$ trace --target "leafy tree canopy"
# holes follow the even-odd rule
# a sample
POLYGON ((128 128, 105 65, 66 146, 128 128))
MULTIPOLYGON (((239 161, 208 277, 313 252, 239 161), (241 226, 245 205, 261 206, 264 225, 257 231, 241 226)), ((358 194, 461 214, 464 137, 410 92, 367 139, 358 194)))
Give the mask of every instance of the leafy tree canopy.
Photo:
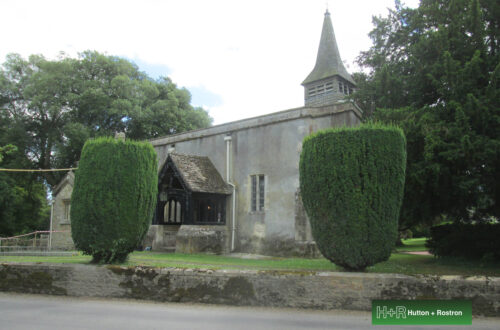
POLYGON ((415 224, 432 222, 441 215, 446 215, 455 220, 481 220, 490 215, 500 217, 500 44, 498 39, 500 27, 500 2, 493 0, 422 0, 418 8, 406 8, 398 1, 387 17, 373 17, 375 27, 370 34, 373 44, 369 50, 360 54, 358 63, 370 72, 354 74, 359 90, 354 97, 369 118, 387 122, 395 122, 403 128, 407 137, 408 159, 404 200, 400 220, 400 229, 405 229, 415 224))
MULTIPOLYGON (((28 173, 10 173, 0 172, 0 235, 2 237, 31 232, 37 230, 46 229, 49 222, 49 209, 46 199, 46 186, 35 175, 28 173)), ((5 141, 12 139, 8 139, 9 128, 8 123, 0 113, 0 166, 3 168, 16 168, 20 166, 31 166, 17 146, 10 144, 4 145, 5 141)), ((23 141, 19 140, 17 145, 22 145, 23 141)))
MULTIPOLYGON (((42 169, 75 167, 85 141, 90 138, 104 136, 113 136, 115 132, 125 132, 128 138, 140 140, 211 126, 212 120, 204 109, 190 106, 191 96, 186 89, 177 87, 169 78, 152 79, 138 69, 136 65, 122 58, 104 55, 94 51, 85 51, 76 58, 69 58, 63 54, 56 60, 49 60, 40 55, 33 55, 26 59, 16 54, 9 54, 0 69, 0 156, 3 160, 1 166, 5 168, 42 169)), ((53 188, 65 174, 60 172, 38 174, 24 173, 0 173, 0 237, 34 230, 47 228, 49 210, 46 199, 46 184, 53 188)))
POLYGON ((17 150, 17 147, 11 144, 8 144, 8 145, 1 147, 0 148, 0 163, 2 162, 3 158, 3 154, 8 154, 13 152, 17 150))
MULTIPOLYGON (((23 151, 31 162, 32 167, 44 169, 75 166, 84 143, 88 138, 112 135, 116 132, 125 132, 127 137, 135 139, 146 139, 210 126, 212 120, 204 109, 190 106, 191 96, 187 90, 178 88, 169 78, 152 79, 138 69, 136 65, 122 58, 104 55, 94 51, 85 51, 76 58, 70 58, 63 55, 57 60, 48 60, 39 55, 32 55, 27 60, 16 54, 9 54, 0 72, 0 109, 10 124, 9 130, 16 131, 26 143, 23 151)), ((50 186, 54 186, 60 179, 62 174, 46 173, 43 177, 50 186)))

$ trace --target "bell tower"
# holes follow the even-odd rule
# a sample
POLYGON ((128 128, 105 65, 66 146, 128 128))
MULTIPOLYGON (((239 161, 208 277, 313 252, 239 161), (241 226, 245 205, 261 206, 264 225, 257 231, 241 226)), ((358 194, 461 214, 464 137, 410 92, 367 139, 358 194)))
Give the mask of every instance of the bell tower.
POLYGON ((354 91, 356 84, 345 68, 341 60, 331 20, 329 10, 325 11, 320 42, 317 55, 316 63, 313 70, 302 83, 304 87, 304 92, 305 106, 318 107, 335 103, 354 91))

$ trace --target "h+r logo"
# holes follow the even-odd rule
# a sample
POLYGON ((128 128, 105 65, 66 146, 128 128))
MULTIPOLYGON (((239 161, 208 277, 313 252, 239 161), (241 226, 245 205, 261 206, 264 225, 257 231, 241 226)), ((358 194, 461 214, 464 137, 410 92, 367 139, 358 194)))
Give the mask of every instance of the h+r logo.
POLYGON ((383 308, 380 307, 382 306, 377 306, 377 318, 380 320, 381 316, 385 319, 386 319, 388 315, 391 319, 395 316, 398 320, 400 317, 405 318, 406 318, 406 308, 403 306, 396 306, 395 311, 393 308, 387 309, 387 306, 383 306, 383 308))

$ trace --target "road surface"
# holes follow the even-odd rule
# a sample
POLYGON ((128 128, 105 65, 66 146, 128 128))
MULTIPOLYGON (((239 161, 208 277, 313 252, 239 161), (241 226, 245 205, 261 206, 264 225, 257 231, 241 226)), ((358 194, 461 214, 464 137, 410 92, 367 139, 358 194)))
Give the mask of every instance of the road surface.
MULTIPOLYGON (((371 326, 371 312, 327 311, 224 306, 145 302, 133 300, 78 298, 35 295, 25 295, 0 293, 0 329, 12 330, 21 329, 48 329, 52 330, 73 329, 109 330, 144 329, 201 329, 205 330, 244 329, 255 330, 276 329, 384 329, 384 326, 371 326)), ((459 328, 464 329, 500 329, 500 318, 474 318, 472 326, 453 327, 415 326, 405 326, 404 329, 443 329, 447 330, 459 328)), ((398 329, 394 326, 388 326, 389 329, 398 329)))

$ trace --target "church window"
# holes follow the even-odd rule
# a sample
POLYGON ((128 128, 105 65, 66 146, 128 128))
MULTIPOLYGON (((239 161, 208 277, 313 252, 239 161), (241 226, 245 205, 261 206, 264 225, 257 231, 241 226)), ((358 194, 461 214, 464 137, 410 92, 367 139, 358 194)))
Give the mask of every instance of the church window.
POLYGON ((70 222, 70 210, 71 208, 70 199, 65 199, 67 200, 63 200, 64 210, 63 218, 63 222, 68 223, 70 222))
POLYGON ((205 196, 199 195, 194 202, 195 203, 194 216, 196 223, 207 224, 225 224, 225 198, 220 196, 210 195, 205 196))
POLYGON ((260 211, 264 211, 265 205, 265 175, 251 175, 251 212, 260 211))
POLYGON ((265 199, 264 201, 265 187, 265 182, 264 177, 265 176, 261 175, 259 177, 259 209, 260 211, 264 210, 264 205, 265 199))
POLYGON ((167 202, 164 207, 164 223, 175 224, 180 224, 182 221, 182 215, 183 217, 181 203, 175 199, 174 198, 170 198, 167 202))
POLYGON ((257 177, 256 175, 252 175, 251 178, 251 211, 256 211, 257 209, 257 177))
POLYGON ((325 87, 325 91, 328 92, 332 91, 333 89, 333 84, 334 83, 330 82, 326 84, 325 87))
POLYGON ((339 82, 339 92, 343 92, 343 86, 342 82, 339 82))

